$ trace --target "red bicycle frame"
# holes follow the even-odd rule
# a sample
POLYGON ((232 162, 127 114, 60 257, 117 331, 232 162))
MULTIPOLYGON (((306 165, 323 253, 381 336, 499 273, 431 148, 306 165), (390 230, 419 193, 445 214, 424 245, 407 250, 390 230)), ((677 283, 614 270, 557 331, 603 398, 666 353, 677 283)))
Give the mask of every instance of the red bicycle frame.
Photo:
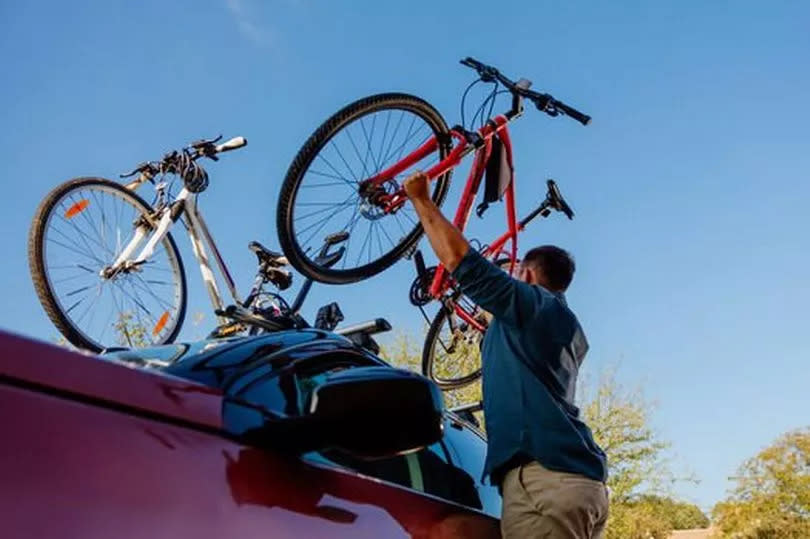
MULTIPOLYGON (((469 220, 471 211, 491 154, 493 137, 497 135, 503 144, 507 160, 511 168, 513 162, 512 149, 507 124, 520 112, 497 116, 477 131, 478 139, 472 143, 468 135, 454 128, 450 132, 451 137, 457 141, 456 145, 444 159, 425 172, 431 181, 457 166, 466 155, 475 150, 476 155, 453 221, 454 225, 463 233, 469 220)), ((510 272, 514 270, 514 265, 517 258, 517 235, 525 226, 525 221, 518 222, 516 216, 514 190, 514 181, 510 181, 505 192, 505 198, 508 230, 487 247, 482 254, 487 257, 505 253, 511 259, 510 272), (504 245, 511 240, 511 249, 504 251, 504 245)), ((417 149, 395 164, 366 180, 366 184, 378 186, 403 172, 438 149, 439 142, 434 136, 417 149)), ((444 265, 440 263, 432 280, 429 292, 432 297, 439 299, 443 296, 451 285, 451 280, 444 265)), ((408 200, 403 188, 399 188, 398 192, 380 197, 381 206, 386 213, 395 212, 408 200)), ((462 308, 456 305, 455 309, 459 317, 477 329, 483 331, 484 327, 462 308)))

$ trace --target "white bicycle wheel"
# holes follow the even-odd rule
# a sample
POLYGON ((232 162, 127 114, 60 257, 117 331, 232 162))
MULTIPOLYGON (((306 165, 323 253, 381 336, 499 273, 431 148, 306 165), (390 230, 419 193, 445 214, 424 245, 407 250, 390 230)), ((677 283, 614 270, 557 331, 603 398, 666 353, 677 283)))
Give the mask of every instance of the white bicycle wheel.
POLYGON ((185 313, 187 292, 184 270, 178 249, 171 235, 167 234, 157 246, 152 257, 136 268, 105 277, 104 270, 110 267, 135 234, 134 222, 141 216, 151 214, 152 208, 142 198, 117 183, 101 178, 78 178, 67 182, 52 190, 39 206, 29 234, 29 265, 36 292, 48 316, 65 338, 76 347, 96 351, 115 346, 140 347, 172 342, 180 330, 185 313))

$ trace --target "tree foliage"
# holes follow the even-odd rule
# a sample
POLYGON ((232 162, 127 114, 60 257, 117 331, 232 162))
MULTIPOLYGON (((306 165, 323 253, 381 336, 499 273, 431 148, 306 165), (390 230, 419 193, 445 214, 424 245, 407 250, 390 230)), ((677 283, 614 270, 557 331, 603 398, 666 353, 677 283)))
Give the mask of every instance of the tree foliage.
POLYGON ((607 454, 609 468, 610 512, 606 538, 629 539, 667 538, 672 530, 704 527, 709 521, 695 505, 672 500, 668 495, 672 485, 677 481, 690 478, 675 476, 667 456, 669 443, 661 439, 651 425, 651 417, 654 407, 641 388, 627 388, 617 381, 613 370, 601 372, 594 385, 584 381, 579 388, 582 417, 591 429, 597 442, 607 454))
POLYGON ((660 439, 649 423, 653 407, 640 388, 629 389, 621 385, 616 379, 613 371, 605 371, 598 376, 595 386, 585 382, 579 387, 582 417, 591 428, 595 439, 607 455, 609 466, 608 484, 611 494, 611 500, 616 503, 627 503, 635 500, 644 493, 655 492, 665 492, 675 479, 664 457, 670 444, 660 439))
POLYGON ((740 539, 810 539, 810 426, 782 435, 770 446, 742 464, 736 476, 732 478, 734 485, 728 498, 714 507, 713 516, 719 536, 740 539))

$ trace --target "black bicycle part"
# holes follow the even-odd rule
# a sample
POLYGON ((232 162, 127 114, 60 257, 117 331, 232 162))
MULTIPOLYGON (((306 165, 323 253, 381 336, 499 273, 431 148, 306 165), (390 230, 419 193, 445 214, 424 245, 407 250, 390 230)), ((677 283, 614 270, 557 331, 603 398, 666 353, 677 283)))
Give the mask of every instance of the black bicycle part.
POLYGON ((161 160, 156 162, 145 162, 140 164, 132 171, 118 176, 125 178, 140 174, 150 181, 158 174, 175 174, 181 177, 186 188, 193 193, 200 193, 207 188, 209 181, 207 171, 195 161, 203 156, 218 162, 217 154, 243 147, 248 143, 244 137, 235 137, 221 144, 215 144, 222 139, 222 134, 212 139, 203 139, 195 141, 181 150, 176 150, 166 153, 161 160))
POLYGON ((556 183, 552 179, 548 179, 547 182, 548 191, 547 198, 550 207, 562 212, 571 220, 573 220, 574 215, 573 211, 564 199, 556 183))
MULTIPOLYGON (((523 97, 532 101, 539 110, 551 116, 562 114, 570 117, 584 125, 589 125, 591 117, 570 106, 548 94, 536 92, 528 89, 529 81, 524 78, 516 83, 499 72, 497 68, 488 65, 468 57, 459 62, 476 70, 482 80, 486 82, 498 81, 511 91, 516 98, 523 97)), ((519 100, 517 98, 513 103, 513 115, 521 113, 519 100)))
POLYGON ((433 299, 429 292, 430 286, 436 274, 437 266, 432 266, 425 269, 423 273, 419 273, 411 285, 409 293, 409 299, 412 305, 417 307, 421 307, 430 303, 433 299))
POLYGON ((546 197, 540 205, 529 213, 529 214, 518 222, 518 228, 522 230, 531 221, 539 215, 543 217, 548 217, 552 210, 560 211, 566 215, 571 221, 574 217, 574 212, 562 196, 556 184, 553 180, 549 179, 547 182, 548 189, 546 197))
POLYGON ((314 327, 321 330, 332 331, 338 324, 344 320, 344 316, 337 302, 333 302, 319 308, 316 317, 314 327))
MULTIPOLYGON (((338 250, 333 253, 329 253, 329 249, 333 246, 348 240, 350 236, 348 232, 344 231, 325 236, 324 244, 314 262, 327 269, 333 266, 345 255, 345 247, 341 246, 338 250)), ((312 278, 307 278, 293 303, 291 310, 294 314, 299 312, 309 292, 314 281, 312 278)))
POLYGON ((383 318, 378 318, 367 322, 356 324, 335 330, 334 333, 346 337, 357 345, 367 349, 375 354, 379 354, 380 348, 378 343, 371 337, 378 333, 390 331, 392 328, 389 322, 383 318))
POLYGON ((251 241, 248 248, 257 255, 259 266, 258 272, 263 275, 266 281, 272 283, 280 290, 285 290, 291 286, 293 279, 292 273, 284 267, 287 265, 286 257, 282 254, 271 250, 265 247, 257 241, 251 241))

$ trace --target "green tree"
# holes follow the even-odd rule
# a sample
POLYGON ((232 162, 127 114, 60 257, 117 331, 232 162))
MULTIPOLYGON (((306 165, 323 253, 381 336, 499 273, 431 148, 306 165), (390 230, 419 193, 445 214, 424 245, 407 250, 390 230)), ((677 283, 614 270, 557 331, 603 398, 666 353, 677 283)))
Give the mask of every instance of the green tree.
POLYGON ((669 493, 670 488, 675 482, 684 478, 676 477, 667 458, 668 443, 660 438, 650 424, 654 407, 641 388, 627 388, 618 382, 612 369, 599 374, 594 385, 585 380, 579 387, 579 399, 584 420, 591 428, 596 442, 606 451, 609 467, 610 513, 606 535, 607 539, 656 539, 668 537, 671 531, 680 527, 669 513, 668 503, 679 503, 662 496, 669 493))
POLYGON ((586 381, 579 386, 582 417, 592 430, 595 439, 607 455, 610 468, 608 482, 613 502, 624 503, 638 500, 641 495, 647 493, 665 493, 675 479, 665 458, 669 443, 661 440, 650 424, 650 417, 654 407, 640 387, 629 390, 617 381, 613 369, 599 373, 595 386, 586 381))
POLYGON ((117 342, 120 346, 132 348, 141 348, 150 345, 148 330, 143 324, 136 321, 133 313, 128 311, 120 312, 117 320, 113 325, 117 342))
POLYGON ((720 537, 747 539, 810 539, 810 426, 782 435, 771 445, 752 458, 743 463, 736 476, 732 478, 734 485, 728 498, 716 505, 713 511, 713 518, 720 537))
POLYGON ((651 494, 640 495, 634 503, 638 506, 645 506, 650 508, 651 512, 655 515, 656 519, 665 521, 673 530, 696 529, 707 528, 710 523, 709 519, 696 505, 689 503, 675 500, 670 497, 651 494))

